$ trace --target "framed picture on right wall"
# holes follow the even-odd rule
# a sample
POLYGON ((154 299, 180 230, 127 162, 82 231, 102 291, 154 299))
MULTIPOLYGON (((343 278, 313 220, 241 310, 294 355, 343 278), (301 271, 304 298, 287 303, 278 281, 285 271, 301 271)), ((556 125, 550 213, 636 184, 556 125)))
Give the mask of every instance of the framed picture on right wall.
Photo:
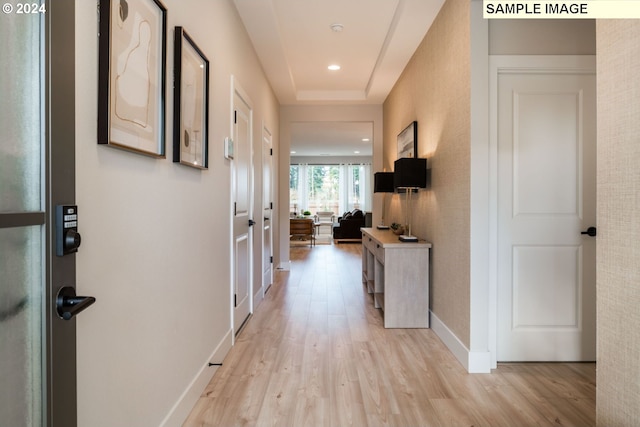
POLYGON ((398 151, 398 159, 403 158, 412 158, 417 157, 417 133, 418 125, 417 121, 413 121, 410 125, 405 128, 397 137, 398 151))

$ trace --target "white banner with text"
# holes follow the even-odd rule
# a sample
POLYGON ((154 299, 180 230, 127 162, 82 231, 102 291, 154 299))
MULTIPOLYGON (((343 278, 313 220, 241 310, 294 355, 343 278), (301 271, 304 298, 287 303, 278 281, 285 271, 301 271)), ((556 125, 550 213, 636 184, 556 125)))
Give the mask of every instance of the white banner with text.
POLYGON ((483 0, 483 18, 488 19, 635 19, 640 18, 640 0, 596 0, 574 1, 543 1, 529 0, 509 1, 483 0))

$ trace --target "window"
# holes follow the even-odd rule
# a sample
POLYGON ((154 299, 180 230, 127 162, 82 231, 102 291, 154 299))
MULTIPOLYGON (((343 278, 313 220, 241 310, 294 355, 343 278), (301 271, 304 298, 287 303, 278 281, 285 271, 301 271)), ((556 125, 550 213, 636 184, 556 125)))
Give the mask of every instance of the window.
POLYGON ((298 214, 298 207, 300 204, 298 197, 299 173, 299 165, 290 165, 290 181, 289 185, 290 203, 290 212, 294 215, 298 214))
POLYGON ((366 174, 364 170, 365 169, 364 165, 348 165, 348 171, 347 186, 348 190, 347 203, 347 210, 359 209, 366 210, 363 206, 368 208, 368 204, 366 202, 366 192, 364 191, 366 187, 365 180, 366 174))
POLYGON ((337 215, 357 208, 366 211, 371 210, 370 165, 366 164, 356 165, 351 164, 335 165, 325 165, 291 164, 290 169, 290 215, 299 215, 306 210, 314 214, 319 211, 330 211, 337 215))

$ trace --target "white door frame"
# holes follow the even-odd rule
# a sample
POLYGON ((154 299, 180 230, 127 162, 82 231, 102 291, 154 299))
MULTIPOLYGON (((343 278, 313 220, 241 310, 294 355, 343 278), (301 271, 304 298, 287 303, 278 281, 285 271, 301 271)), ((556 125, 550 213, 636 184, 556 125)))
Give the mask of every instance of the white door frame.
MULTIPOLYGON (((262 131, 262 150, 263 168, 264 168, 265 158, 270 158, 269 179, 269 190, 265 192, 265 186, 264 179, 265 175, 264 170, 262 174, 263 178, 262 193, 262 208, 260 214, 262 215, 261 228, 262 233, 261 246, 261 260, 266 263, 264 251, 265 246, 264 241, 265 219, 265 211, 269 210, 269 250, 271 258, 273 258, 273 243, 274 203, 273 197, 274 193, 273 147, 273 134, 263 122, 262 131), (270 196, 270 200, 265 200, 266 195, 270 196), (267 146, 270 151, 267 153, 267 146)), ((265 265, 261 265, 261 288, 263 297, 273 282, 273 260, 271 260, 270 274, 270 278, 265 284, 265 265)))
POLYGON ((543 70, 553 70, 559 73, 570 73, 574 74, 587 73, 591 74, 595 72, 596 57, 592 55, 559 55, 555 56, 538 55, 489 55, 489 62, 489 249, 489 347, 492 368, 497 367, 497 333, 498 329, 497 320, 498 307, 497 300, 498 278, 498 169, 498 78, 499 74, 506 71, 524 73, 543 70))

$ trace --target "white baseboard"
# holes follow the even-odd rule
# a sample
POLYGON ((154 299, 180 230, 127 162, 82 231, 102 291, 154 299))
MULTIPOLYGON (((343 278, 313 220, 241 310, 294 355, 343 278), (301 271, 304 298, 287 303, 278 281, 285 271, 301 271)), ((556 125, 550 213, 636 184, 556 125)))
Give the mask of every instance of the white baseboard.
POLYGON ((461 364, 469 373, 491 373, 491 358, 489 352, 471 352, 446 325, 432 312, 430 312, 431 320, 431 328, 438 336, 461 364))
POLYGON ((261 286, 255 294, 254 292, 253 299, 253 313, 260 304, 263 301, 265 293, 264 290, 264 286, 261 286))
POLYGON ((469 373, 491 373, 491 369, 492 365, 491 360, 491 353, 487 351, 483 352, 479 352, 469 351, 469 361, 467 369, 469 373))
POLYGON ((287 262, 280 262, 278 265, 277 270, 290 271, 291 264, 290 261, 285 261, 287 262))
POLYGON ((231 348, 233 335, 230 329, 210 356, 207 361, 197 374, 161 423, 159 427, 181 427, 193 408, 216 371, 218 367, 207 365, 210 363, 221 363, 224 358, 231 348))

